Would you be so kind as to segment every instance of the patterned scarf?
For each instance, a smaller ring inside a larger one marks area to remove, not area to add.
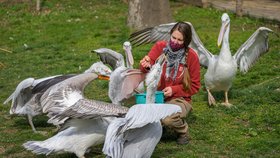
[[[171,70],[174,69],[174,73],[172,77],[173,82],[174,81],[177,75],[178,69],[180,63],[185,65],[186,64],[185,55],[185,48],[183,48],[177,51],[172,51],[171,47],[170,49],[169,41],[167,45],[163,50],[163,51],[167,58],[167,64],[166,73],[166,77],[169,78],[170,76]]]

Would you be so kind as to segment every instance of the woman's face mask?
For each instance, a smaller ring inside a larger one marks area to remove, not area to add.
[[[169,42],[170,47],[173,51],[177,51],[183,48],[184,48],[184,46],[183,35],[177,30],[176,30],[171,34],[171,38]]]
[[[177,51],[183,48],[184,48],[184,44],[182,44],[176,43],[171,40],[170,40],[169,44],[171,49],[174,51]]]

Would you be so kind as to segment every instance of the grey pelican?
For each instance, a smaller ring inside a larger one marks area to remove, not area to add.
[[[259,57],[268,51],[268,33],[273,31],[268,28],[264,27],[258,28],[245,43],[241,45],[241,46],[233,56],[231,54],[229,44],[230,19],[227,13],[222,14],[222,24],[218,40],[218,45],[222,44],[222,47],[220,51],[219,55],[214,55],[205,48],[200,40],[191,23],[187,22],[191,26],[192,32],[192,40],[190,44],[190,47],[196,50],[199,56],[200,64],[203,66],[207,67],[207,71],[204,76],[205,84],[208,95],[208,101],[209,105],[215,105],[216,102],[210,91],[224,91],[225,98],[225,102],[221,104],[230,107],[231,105],[228,100],[228,92],[232,85],[232,82],[236,75],[237,70],[238,66],[241,72],[246,73],[249,69],[255,63]],[[131,37],[132,42],[139,45],[146,43],[154,42],[158,40],[169,40],[169,30],[173,27],[175,23],[170,23],[157,26],[153,28],[149,28],[132,34]]]
[[[89,147],[103,143],[108,124],[115,117],[122,117],[127,112],[128,108],[108,103],[86,99],[83,94],[83,90],[87,84],[98,77],[98,75],[91,73],[85,73],[70,78],[63,81],[62,82],[51,87],[45,92],[41,98],[41,103],[43,107],[43,112],[49,113],[51,117],[48,122],[55,124],[64,124],[57,134],[50,138],[44,141],[29,141],[23,144],[26,149],[38,154],[43,154],[48,155],[52,153],[68,152],[75,153],[79,158],[83,158],[85,153]]]
[[[113,50],[106,48],[101,48],[91,51],[97,53],[99,56],[101,61],[106,64],[109,64],[112,68],[114,70],[119,67],[121,66],[129,68],[133,68],[134,61],[133,56],[131,50],[132,49],[131,46],[130,42],[127,41],[123,43],[123,48],[125,51],[125,57],[126,55],[125,62],[123,55]],[[125,64],[126,62],[126,66]]]
[[[42,108],[41,104],[40,99],[44,92],[50,87],[68,78],[75,76],[77,74],[69,74],[67,75],[59,75],[42,78],[38,79],[32,78],[27,78],[21,81],[17,86],[14,92],[5,100],[3,104],[7,104],[8,102],[12,101],[10,110],[10,114],[13,115],[27,115],[28,121],[31,127],[34,132],[37,132],[35,127],[34,126],[32,119],[34,117],[42,114]],[[97,62],[96,62],[88,69],[84,71],[84,73],[88,73],[93,72],[100,74],[103,78],[108,76],[111,71],[107,66],[101,63]]]
[[[149,73],[146,77],[145,82],[147,86],[147,91],[146,104],[141,104],[135,105],[130,108],[128,112],[124,118],[118,118],[112,121],[109,126],[107,130],[105,141],[103,148],[103,152],[109,157],[116,158],[146,157],[151,157],[154,150],[162,135],[162,128],[160,120],[174,113],[181,112],[181,108],[179,106],[172,104],[154,104],[155,100],[155,93],[161,74],[161,72],[164,55],[159,58],[159,59],[156,63],[151,69]]]
[[[92,64],[90,68],[84,71],[84,73],[93,73],[93,72],[98,74],[102,76],[106,76],[109,77],[112,72],[112,70],[102,62],[100,61],[98,62],[96,62]],[[100,76],[99,77],[100,79]]]
[[[38,79],[30,78],[25,79],[18,84],[14,92],[5,100],[3,104],[7,104],[10,101],[12,101],[10,111],[9,113],[12,115],[27,115],[28,121],[31,127],[34,132],[37,132],[35,127],[34,126],[32,119],[35,116],[42,114],[42,108],[40,102],[40,98],[42,95],[47,89],[49,87],[59,82],[64,79],[73,76],[71,75],[64,76],[60,75],[56,75],[58,76],[54,76],[43,78]],[[44,87],[40,86],[44,83]]]
[[[157,115],[143,116],[135,115],[135,113],[142,113],[147,115],[147,112],[154,114],[160,111],[161,115],[168,115],[176,112],[180,112],[180,107],[173,105],[165,106],[153,105],[149,106],[145,105],[135,105],[129,110],[125,107],[109,103],[86,99],[82,94],[84,88],[89,82],[97,77],[97,75],[88,73],[86,74],[82,74],[68,79],[56,85],[56,88],[52,87],[47,90],[51,93],[44,93],[45,101],[42,101],[42,104],[49,104],[44,107],[53,104],[57,106],[55,107],[70,105],[65,110],[51,118],[52,122],[65,122],[59,133],[44,141],[29,141],[23,144],[25,148],[37,154],[45,154],[47,155],[52,153],[67,152],[75,153],[79,157],[84,157],[85,153],[90,147],[104,142],[105,134],[108,126],[113,120],[124,117],[124,116],[130,118],[130,125],[133,127],[139,126],[140,119],[141,120],[146,123],[150,121],[154,122],[158,121],[159,116]],[[132,121],[137,120],[135,123]],[[160,109],[166,109],[161,111]],[[157,134],[159,133],[153,131]]]
[[[121,104],[121,102],[125,99],[127,99],[135,94],[135,90],[136,88],[137,90],[136,91],[142,91],[143,87],[143,81],[145,77],[145,74],[143,73],[138,69],[133,69],[133,64],[134,62],[131,49],[132,49],[131,46],[130,42],[124,42],[123,47],[124,50],[126,55],[126,64],[125,66],[124,58],[121,54],[113,50],[106,48],[101,48],[91,51],[97,53],[99,56],[101,61],[105,64],[109,64],[113,69],[113,71],[110,76],[108,95],[112,102],[112,103],[117,104]]]

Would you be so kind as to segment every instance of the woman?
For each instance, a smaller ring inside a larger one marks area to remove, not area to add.
[[[164,93],[166,103],[170,103],[178,105],[182,108],[182,113],[173,115],[162,120],[163,125],[168,127],[174,130],[178,135],[177,144],[187,144],[189,139],[188,132],[188,125],[184,119],[192,109],[191,100],[191,96],[195,94],[199,91],[200,85],[200,68],[199,59],[195,51],[188,47],[190,43],[192,38],[191,27],[186,23],[182,22],[178,22],[171,30],[171,36],[169,41],[160,41],[155,44],[147,55],[140,61],[140,69],[144,72],[148,72],[150,68],[155,62],[158,57],[163,53],[165,53],[167,60],[163,67],[161,78],[158,86],[158,90],[162,90]]]

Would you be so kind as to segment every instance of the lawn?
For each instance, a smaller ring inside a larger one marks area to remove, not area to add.
[[[45,131],[45,134],[33,133],[25,117],[9,115],[10,104],[6,105],[2,104],[8,96],[12,93],[19,82],[28,77],[40,78],[60,74],[80,73],[87,69],[91,64],[99,60],[97,56],[91,53],[91,50],[104,47],[123,53],[122,44],[128,40],[130,34],[134,31],[126,26],[126,19],[128,11],[128,5],[119,0],[88,0],[80,1],[52,0],[43,2],[42,11],[38,14],[35,10],[35,3],[24,2],[18,3],[14,1],[0,3],[0,48],[10,52],[0,50],[0,123],[0,157],[46,157],[44,156],[37,156],[23,148],[22,144],[29,140],[44,140],[55,134],[56,127],[46,123],[47,116],[39,116],[34,118],[34,123],[38,131]],[[279,64],[280,56],[280,40],[278,36],[270,33],[269,38],[270,49],[268,53],[262,56],[249,71],[247,74],[238,73],[229,94],[230,101],[234,106],[230,108],[226,108],[220,105],[210,108],[207,104],[207,94],[205,90],[203,76],[207,69],[201,68],[201,78],[202,88],[198,94],[193,97],[193,105],[194,109],[187,121],[189,125],[192,139],[190,144],[180,146],[172,139],[173,135],[167,135],[157,146],[152,157],[158,158],[167,157],[173,158],[192,157],[280,157],[280,68]],[[192,23],[203,43],[209,51],[218,53],[219,49],[216,45],[221,22],[220,18],[223,12],[215,9],[204,9],[184,4],[177,1],[170,1],[174,19],[178,21],[188,21]],[[231,19],[230,46],[232,54],[245,42],[258,27],[264,26],[270,28],[280,36],[279,22],[245,17],[237,17],[229,11],[228,13]],[[108,81],[95,80],[85,90],[87,98],[105,101],[109,101],[107,94]],[[152,45],[148,45],[133,48],[134,58],[136,62],[135,67],[137,67],[140,60],[149,50]],[[97,146],[85,157],[104,157],[101,151],[102,146]],[[73,154],[55,154],[47,157],[67,158],[76,156]],[[223,94],[218,92],[213,94],[220,103],[223,99]]]

